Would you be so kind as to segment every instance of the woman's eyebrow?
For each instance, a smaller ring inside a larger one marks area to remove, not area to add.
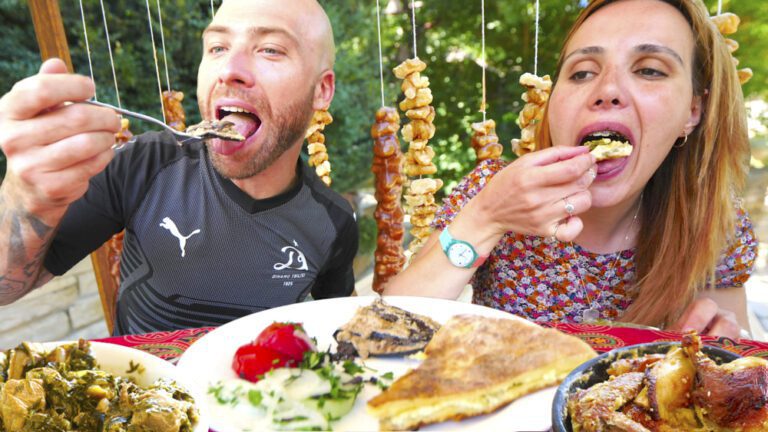
[[[668,55],[674,58],[681,66],[684,65],[682,57],[676,52],[670,48],[662,45],[652,44],[642,44],[635,47],[634,50],[641,53],[663,53]]]
[[[579,54],[581,55],[594,54],[601,54],[606,50],[602,47],[598,46],[588,46],[590,47],[581,48],[573,51],[565,56],[563,60],[564,64],[571,56]]]

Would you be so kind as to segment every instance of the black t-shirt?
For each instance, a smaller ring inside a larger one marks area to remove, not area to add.
[[[87,193],[68,208],[45,260],[45,268],[55,275],[60,275],[125,227],[124,247],[120,264],[121,278],[115,334],[130,334],[183,328],[219,325],[250,313],[303,300],[308,294],[317,299],[350,295],[354,287],[352,262],[357,250],[358,238],[357,227],[351,207],[342,197],[325,186],[305,163],[299,161],[297,172],[299,180],[291,190],[269,199],[255,200],[217,173],[209,160],[206,147],[200,143],[179,147],[168,132],[146,134],[120,151],[103,172],[92,179]]]

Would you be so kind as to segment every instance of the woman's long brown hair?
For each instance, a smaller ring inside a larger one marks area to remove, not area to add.
[[[641,216],[641,224],[634,257],[636,285],[631,291],[634,301],[621,317],[622,321],[661,326],[674,322],[699,291],[714,283],[714,270],[720,256],[735,233],[735,197],[741,193],[745,184],[750,153],[743,97],[736,70],[723,38],[709,18],[708,10],[700,0],[653,0],[667,3],[678,9],[691,26],[695,44],[692,81],[695,95],[702,97],[702,119],[685,142],[680,141],[670,152],[644,189]],[[607,5],[621,0],[594,0],[582,11],[565,40],[555,76],[559,75],[566,48],[573,35],[594,12]],[[539,127],[538,148],[552,146],[547,112]]]

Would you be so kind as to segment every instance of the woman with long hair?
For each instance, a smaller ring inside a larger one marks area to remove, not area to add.
[[[509,163],[496,160],[483,162],[451,192],[434,222],[435,232],[408,268],[389,283],[384,293],[457,298],[468,281],[473,285],[473,301],[539,321],[572,321],[612,320],[736,337],[748,325],[744,286],[757,256],[753,228],[738,198],[744,186],[748,168],[749,146],[742,92],[729,52],[701,0],[594,0],[582,11],[563,44],[552,93],[537,136],[538,150]],[[630,156],[597,162],[584,143],[605,138],[631,144]]]

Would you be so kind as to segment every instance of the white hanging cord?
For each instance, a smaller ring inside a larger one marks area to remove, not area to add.
[[[718,15],[722,14],[722,0],[718,0],[718,6],[717,13]]]
[[[538,75],[538,59],[539,37],[539,31],[540,11],[540,7],[539,0],[536,0],[535,5],[535,35],[534,58],[534,75]]]
[[[212,0],[210,0],[211,14],[212,19],[215,14],[214,1]]]
[[[164,33],[162,16],[160,4],[160,0],[157,0],[157,9],[160,29],[161,47],[162,45],[164,63],[167,88],[168,92],[171,92],[171,88],[170,77],[168,67],[168,63],[164,38]]]
[[[152,49],[155,67],[158,89],[160,98],[161,108],[163,115],[164,122],[167,123],[162,95],[162,88],[158,61],[153,29],[152,23],[151,10],[149,4],[149,0],[145,0],[147,10],[149,27],[152,45]]]
[[[414,58],[418,58],[417,49],[417,37],[415,11],[416,9],[415,4],[415,0],[411,0],[412,22],[413,44],[413,52]]]
[[[90,49],[87,28],[84,16],[83,0],[79,0],[80,11],[83,28],[84,38],[85,42],[89,68],[90,77],[93,82],[95,87],[95,82],[93,71],[91,55],[91,51]],[[98,101],[97,95],[96,88],[95,89],[94,96],[93,100]]]
[[[382,42],[381,31],[381,26],[380,7],[379,0],[376,0],[377,23],[378,37],[379,60],[380,64],[380,73],[381,95],[381,99],[382,107],[386,106],[385,105],[384,78],[383,65]]]
[[[99,0],[102,14],[105,31],[106,38],[112,72],[114,85],[116,93],[116,98],[118,107],[122,108],[119,91],[118,84],[116,76],[115,66],[112,52],[110,39],[108,27],[104,5],[103,0]]]
[[[481,0],[481,29],[482,51],[481,55],[482,69],[482,96],[481,111],[483,115],[483,122],[486,122],[486,107],[487,103],[486,94],[487,90],[486,83],[486,67],[485,37],[485,13],[484,0]]]

